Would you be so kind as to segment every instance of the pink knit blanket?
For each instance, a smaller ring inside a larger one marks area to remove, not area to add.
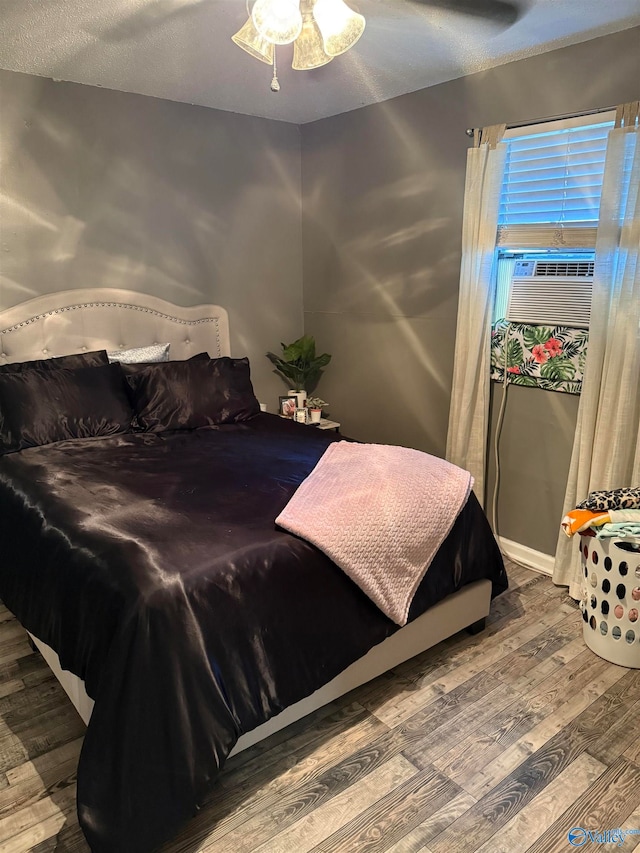
[[[436,552],[448,534],[469,496],[473,483],[471,474],[443,460],[413,449],[383,445],[337,442],[330,445],[310,475],[304,480],[275,522],[285,529],[309,541],[330,557],[375,603],[390,619],[401,625],[406,624],[412,599]]]

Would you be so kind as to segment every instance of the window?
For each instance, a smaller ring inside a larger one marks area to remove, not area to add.
[[[556,324],[561,323],[583,327],[589,324],[590,288],[607,138],[614,121],[614,112],[601,114],[595,123],[584,117],[509,130],[505,135],[507,155],[499,209],[494,320],[507,319],[517,322]]]
[[[492,338],[492,378],[503,381],[505,365],[511,382],[580,394],[583,367],[587,344],[594,262],[594,252],[608,134],[614,123],[614,113],[606,113],[590,119],[584,117],[512,130],[505,135],[507,154],[499,208],[493,333]]]
[[[608,132],[613,126],[613,114],[605,114],[597,123],[585,125],[583,118],[508,131],[505,135],[507,154],[498,221],[498,247],[519,248],[594,249]]]

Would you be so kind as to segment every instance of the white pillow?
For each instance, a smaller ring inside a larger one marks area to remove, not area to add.
[[[154,362],[165,362],[169,361],[170,343],[163,344],[155,344],[147,346],[131,348],[125,350],[111,351],[107,353],[109,362],[119,362],[127,364]]]

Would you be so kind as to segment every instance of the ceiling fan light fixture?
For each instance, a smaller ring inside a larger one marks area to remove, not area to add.
[[[276,46],[294,43],[292,69],[297,70],[311,70],[326,65],[336,56],[345,52],[357,42],[365,29],[365,19],[341,0],[255,0],[249,18],[242,28],[232,36],[233,42],[256,59],[273,66],[272,91],[277,92],[280,88],[276,66]]]
[[[242,28],[235,34],[231,37],[233,42],[253,57],[270,65],[273,64],[274,44],[263,37],[255,28],[252,18],[250,17]]]
[[[352,47],[359,39],[365,29],[365,20],[363,16],[354,11],[341,0],[316,0],[313,11],[314,17],[323,38],[325,52],[332,57],[342,54]]]
[[[258,33],[269,42],[278,45],[290,44],[300,35],[302,28],[302,17],[297,0],[256,0],[251,13],[251,17]]]
[[[334,59],[325,52],[323,39],[319,29],[313,17],[313,0],[302,0],[301,7],[303,22],[301,34],[294,42],[294,48],[292,66],[293,70],[311,70],[322,66]]]

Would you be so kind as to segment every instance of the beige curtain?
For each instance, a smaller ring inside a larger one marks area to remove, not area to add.
[[[563,511],[568,511],[595,489],[607,489],[640,484],[640,154],[639,103],[635,102],[619,108],[615,126],[608,139],[596,249],[589,343],[570,469]],[[581,597],[580,561],[577,542],[559,533],[553,578],[555,583],[568,586],[570,595],[577,600]]]
[[[484,506],[485,472],[490,388],[490,338],[493,303],[498,213],[507,147],[500,142],[505,130],[505,124],[484,129],[475,135],[475,146],[468,151],[463,219],[462,254],[453,379],[446,454],[449,461],[471,472],[475,481],[474,492]]]

